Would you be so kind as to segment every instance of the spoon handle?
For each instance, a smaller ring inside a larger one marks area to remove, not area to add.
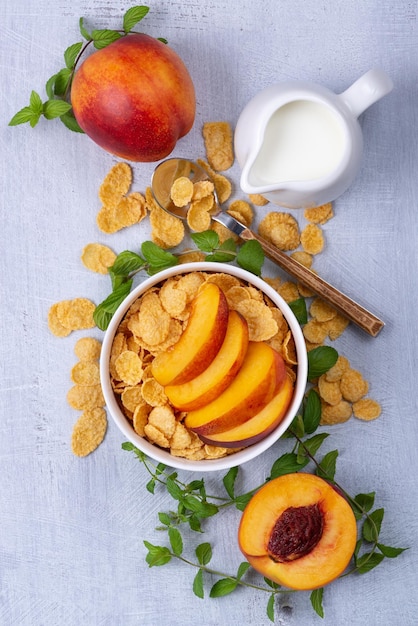
[[[240,231],[240,237],[244,240],[257,240],[261,245],[266,255],[288,273],[297,279],[303,284],[308,287],[326,302],[332,305],[335,309],[369,334],[375,337],[384,326],[384,322],[360,305],[310,270],[274,246],[264,239],[247,228]]]

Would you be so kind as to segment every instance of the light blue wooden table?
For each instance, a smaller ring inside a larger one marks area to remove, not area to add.
[[[65,402],[76,337],[102,334],[97,330],[58,340],[47,329],[47,312],[53,302],[82,295],[98,302],[108,293],[108,279],[87,271],[79,261],[83,246],[99,240],[117,251],[135,248],[150,235],[145,224],[107,237],[96,228],[97,188],[115,160],[84,136],[70,134],[61,124],[41,122],[35,129],[7,127],[10,117],[27,103],[32,88],[44,95],[44,81],[61,66],[63,49],[78,40],[78,18],[84,16],[89,27],[119,27],[122,13],[130,6],[118,1],[46,0],[5,0],[0,7],[1,136],[1,180],[0,465],[0,624],[7,626],[68,626],[241,625],[266,625],[267,594],[244,588],[222,599],[208,599],[196,598],[191,589],[194,570],[179,563],[148,569],[143,540],[165,544],[166,535],[155,530],[158,512],[174,506],[163,490],[153,496],[144,488],[149,477],[132,455],[120,450],[124,438],[111,422],[105,441],[93,455],[81,460],[72,455],[69,442],[77,414]],[[369,68],[379,66],[393,78],[395,90],[361,116],[366,149],[361,170],[352,187],[335,202],[335,218],[325,226],[326,248],[315,264],[321,274],[384,319],[387,325],[376,339],[351,326],[335,345],[370,381],[370,395],[382,402],[383,414],[371,424],[353,420],[333,428],[325,449],[340,449],[336,477],[352,493],[376,491],[376,505],[385,508],[381,542],[412,549],[363,576],[353,576],[327,587],[324,598],[325,617],[322,621],[311,610],[308,593],[286,594],[276,604],[276,623],[282,625],[412,626],[418,622],[417,582],[418,497],[416,356],[417,352],[418,58],[417,2],[404,0],[329,1],[321,0],[209,1],[150,0],[151,11],[142,28],[151,35],[165,37],[189,67],[197,92],[197,114],[194,128],[175,150],[179,156],[203,156],[201,127],[204,121],[224,119],[234,125],[242,108],[255,93],[275,82],[291,79],[317,81],[340,93]],[[185,556],[193,556],[194,544],[206,540],[213,544],[213,568],[232,574],[241,560],[235,539],[239,512],[230,510],[208,522],[201,538],[185,533]],[[241,469],[240,488],[249,489],[263,482],[274,460],[287,448],[283,442]],[[135,187],[141,191],[149,182],[153,165],[135,165]],[[217,492],[222,475],[207,476],[209,490]],[[239,169],[236,164],[230,173],[239,198]]]

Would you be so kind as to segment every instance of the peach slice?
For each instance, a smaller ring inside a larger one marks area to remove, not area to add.
[[[354,552],[357,536],[356,522],[352,509],[345,499],[332,485],[315,475],[303,473],[296,473],[282,476],[267,483],[253,496],[244,511],[238,531],[238,541],[241,550],[252,566],[263,575],[279,584],[298,590],[307,590],[321,587],[338,577],[346,568]]]
[[[293,384],[287,375],[280,389],[269,403],[257,414],[242,424],[226,431],[208,436],[200,436],[204,442],[213,445],[232,448],[253,445],[271,433],[278,425],[282,420],[292,399],[293,393]]]
[[[165,392],[172,405],[181,410],[186,411],[194,410],[207,404],[220,395],[230,384],[235,377],[241,366],[247,350],[249,332],[246,320],[236,311],[230,310],[228,324],[224,341],[218,353],[209,366],[200,375],[185,383],[178,385],[169,385],[165,386]]]
[[[185,420],[185,425],[199,435],[208,436],[219,433],[244,423],[255,415],[270,402],[286,375],[284,362],[280,354],[267,344],[263,342],[249,342],[246,354],[242,365],[238,373],[229,386],[218,398],[201,408],[188,413]]]
[[[186,327],[178,342],[168,350],[157,355],[152,362],[152,373],[155,379],[162,385],[185,383],[202,373],[210,364],[218,352],[224,340],[228,324],[229,310],[226,298],[222,290],[215,283],[203,283],[192,303],[190,316]]]

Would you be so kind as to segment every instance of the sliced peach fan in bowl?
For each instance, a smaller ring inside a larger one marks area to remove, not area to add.
[[[174,468],[204,471],[227,469],[251,460],[269,448],[287,429],[301,405],[307,383],[307,355],[302,331],[291,309],[276,291],[260,278],[238,267],[219,263],[197,262],[176,266],[150,277],[132,291],[113,316],[104,338],[100,363],[101,381],[109,413],[125,437],[151,458]],[[228,294],[237,293],[237,286],[243,287],[244,296],[264,303],[264,314],[278,321],[274,336],[252,340],[253,327],[236,309],[236,302]],[[115,366],[119,360],[135,361],[141,380],[133,386],[123,381]],[[297,364],[286,362],[286,348],[280,349],[290,333],[294,342]],[[145,301],[154,309],[143,311]]]

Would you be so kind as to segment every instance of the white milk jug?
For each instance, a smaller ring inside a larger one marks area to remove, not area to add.
[[[304,82],[287,82],[268,87],[253,98],[242,111],[236,126],[234,139],[236,156],[242,170],[240,184],[243,191],[248,194],[261,194],[274,203],[289,208],[313,207],[332,201],[342,194],[354,179],[360,166],[363,150],[362,132],[357,118],[366,109],[393,89],[393,81],[380,69],[373,69],[365,74],[343,93],[336,94],[322,86]]]

